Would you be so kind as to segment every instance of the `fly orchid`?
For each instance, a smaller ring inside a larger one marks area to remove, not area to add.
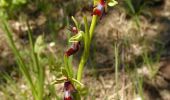
[[[76,92],[76,90],[72,83],[70,81],[66,81],[64,84],[64,100],[73,100],[73,97],[70,95],[74,92]]]
[[[107,10],[107,5],[109,6],[113,6],[117,4],[118,3],[114,0],[94,0],[94,6],[92,15],[93,15],[92,21],[90,27],[89,26],[87,21],[87,17],[85,15],[84,18],[84,31],[79,28],[81,28],[81,24],[77,22],[75,18],[73,16],[72,19],[75,25],[75,27],[71,27],[69,30],[73,33],[74,33],[74,37],[73,35],[69,40],[70,43],[72,43],[71,47],[65,52],[64,61],[64,68],[62,69],[62,73],[67,79],[68,80],[64,81],[64,100],[81,100],[80,90],[82,90],[84,86],[81,82],[83,71],[84,65],[85,65],[89,55],[90,45],[92,41],[92,39],[98,18],[100,18],[101,19],[103,15]],[[80,41],[83,41],[84,45],[84,50],[80,61],[76,75],[77,75],[75,80],[75,76],[74,71],[71,64],[69,60],[69,57],[77,52],[80,48]],[[74,87],[72,83],[71,83],[72,81],[75,82],[76,89]],[[77,88],[78,91],[76,91]]]
[[[94,7],[92,15],[96,15],[100,17],[101,17],[105,14],[103,13],[106,13],[107,9],[107,4],[109,6],[113,6],[117,4],[117,1],[113,0],[93,0],[96,2],[97,1],[96,5],[97,4],[95,7]]]
[[[74,54],[79,50],[80,46],[80,42],[77,42],[73,43],[69,49],[65,52],[65,55],[68,57]]]
[[[105,0],[99,0],[98,4],[94,7],[92,15],[96,15],[101,17],[103,14],[104,11],[105,13],[105,7],[106,3]]]
[[[73,33],[76,34],[70,38],[69,41],[69,42],[73,43],[69,49],[65,52],[65,55],[68,57],[74,54],[79,50],[80,46],[80,41],[82,38],[82,36],[83,32],[81,31],[77,31],[79,30],[75,27],[71,27],[69,30]]]

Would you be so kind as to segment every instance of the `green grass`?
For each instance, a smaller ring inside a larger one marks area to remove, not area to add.
[[[13,78],[7,73],[0,73],[1,78],[4,78],[2,79],[6,82],[2,84],[1,82],[0,89],[1,93],[3,93],[3,95],[1,99],[4,100],[14,100],[14,97],[16,100],[16,98],[24,100],[28,99],[26,95],[26,93],[22,92],[21,93],[21,88],[18,84],[16,80]],[[18,93],[18,95],[15,95],[15,93]],[[13,95],[15,96],[10,96]]]
[[[142,3],[142,0],[134,1],[136,0],[124,0],[124,2],[125,6],[124,6],[127,13],[127,14],[131,16],[135,22],[138,28],[140,27],[140,18],[139,17],[143,10],[145,6],[145,3]]]
[[[44,71],[44,65],[43,67],[40,63],[40,58],[39,58],[37,53],[35,51],[34,46],[35,48],[30,31],[28,32],[29,36],[29,40],[31,48],[31,50],[30,55],[27,55],[31,57],[31,61],[33,62],[28,62],[31,64],[27,64],[24,60],[16,46],[14,41],[13,38],[12,33],[9,28],[7,23],[5,21],[4,24],[4,30],[6,31],[8,42],[16,58],[16,60],[20,70],[22,73],[24,77],[27,81],[26,81],[28,86],[29,86],[33,96],[35,100],[41,100],[43,99],[44,87],[44,80],[45,76],[44,73],[45,69]],[[30,71],[31,67],[34,69],[33,73]],[[33,79],[32,74],[35,75]],[[28,65],[32,65],[33,66],[28,66]]]

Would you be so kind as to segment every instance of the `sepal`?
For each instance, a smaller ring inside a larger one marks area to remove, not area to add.
[[[118,2],[114,0],[108,0],[108,6],[112,7],[118,4]]]
[[[76,35],[72,36],[69,40],[70,43],[73,43],[81,41],[84,34],[84,32],[83,31],[79,31]]]

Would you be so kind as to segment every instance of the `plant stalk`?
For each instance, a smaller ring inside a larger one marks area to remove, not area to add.
[[[89,39],[85,39],[87,40],[89,40],[84,42],[88,44],[85,44],[86,48],[84,49],[83,54],[80,61],[77,74],[77,80],[80,81],[81,81],[83,72],[84,66],[87,60],[88,59],[90,46],[94,31],[95,27],[96,27],[97,19],[98,17],[95,15],[93,15],[93,16],[90,28],[89,32],[89,36],[90,36]],[[88,33],[86,33],[84,34],[88,34]]]

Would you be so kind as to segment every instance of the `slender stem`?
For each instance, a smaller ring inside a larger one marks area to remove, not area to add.
[[[92,39],[94,31],[96,25],[97,19],[98,18],[95,14],[92,19],[92,22],[90,28],[90,40]],[[92,41],[90,41],[90,42],[91,42]]]
[[[85,63],[86,62],[88,57],[87,56],[85,51],[85,49],[81,58],[81,62],[80,60],[78,71],[77,78],[78,81],[81,81],[82,75],[83,70]]]
[[[89,54],[89,50],[91,42],[91,40],[93,36],[94,30],[97,22],[97,18],[99,18],[95,15],[93,15],[93,16],[90,28],[89,32],[89,36],[91,36],[89,38],[91,39],[86,39],[85,43],[87,43],[86,46],[88,46],[84,49],[83,54],[81,58],[81,62],[80,60],[78,71],[77,78],[78,81],[81,81],[82,77],[83,71],[84,66],[88,58]],[[88,33],[84,33],[87,34],[88,34]]]
[[[118,91],[119,84],[118,83],[118,79],[119,75],[118,74],[119,70],[118,69],[119,65],[119,61],[118,50],[118,44],[116,42],[114,47],[115,59],[115,80],[116,86],[115,86],[117,97],[118,100],[119,98],[117,90]]]

